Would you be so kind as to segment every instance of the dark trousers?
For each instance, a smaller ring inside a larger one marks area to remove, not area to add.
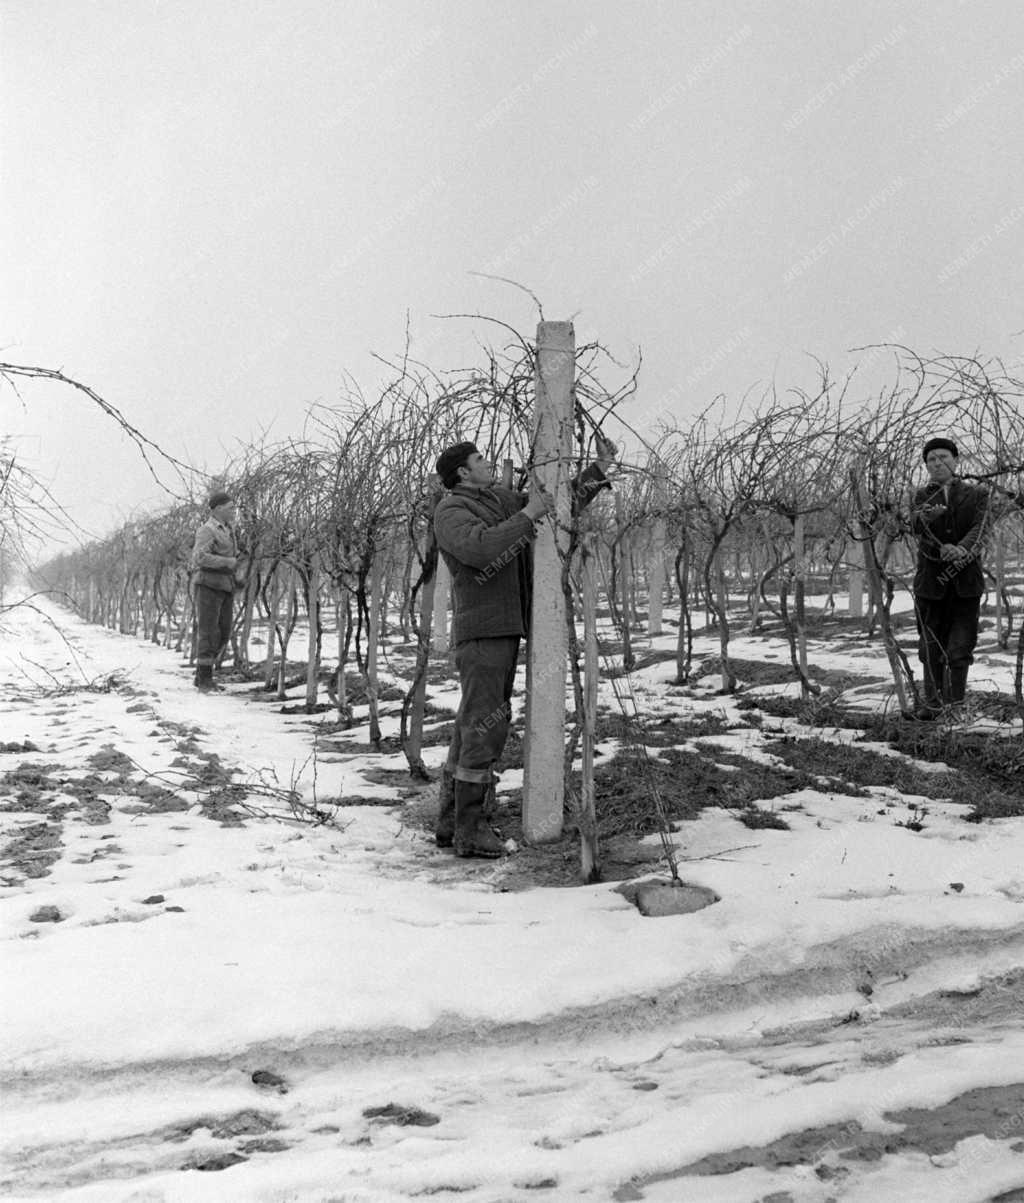
[[[195,608],[197,631],[197,664],[202,665],[214,665],[230,640],[232,624],[232,592],[216,589],[197,583],[195,595]]]
[[[460,679],[461,696],[446,765],[457,781],[487,784],[491,781],[493,764],[501,755],[507,736],[511,715],[510,705],[520,640],[517,636],[463,641],[456,646],[454,656]]]
[[[942,695],[946,669],[965,672],[973,659],[973,651],[977,642],[981,597],[960,598],[950,586],[942,599],[915,598],[915,609],[919,638],[919,657],[924,667],[926,692],[935,698]]]

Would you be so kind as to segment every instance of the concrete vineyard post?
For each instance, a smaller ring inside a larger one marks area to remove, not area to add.
[[[563,762],[568,640],[562,578],[562,557],[567,549],[571,507],[569,465],[572,452],[575,345],[572,322],[540,322],[537,334],[536,405],[534,424],[534,477],[555,499],[555,512],[539,522],[534,548],[534,579],[528,659],[523,801],[523,829],[525,838],[533,843],[557,840],[561,836],[564,800]]]

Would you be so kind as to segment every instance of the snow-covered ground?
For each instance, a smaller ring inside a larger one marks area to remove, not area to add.
[[[381,784],[380,769],[401,769],[401,756],[313,752],[313,721],[231,692],[199,696],[175,653],[92,627],[46,605],[7,614],[0,660],[0,743],[38,749],[0,752],[2,1195],[4,1199],[385,1201],[423,1196],[487,1203],[520,1199],[965,1202],[1024,1197],[1024,876],[1020,818],[966,825],[962,807],[931,800],[924,832],[892,823],[914,801],[880,790],[860,799],[806,788],[785,798],[788,830],[748,830],[727,810],[707,810],[677,834],[685,880],[712,889],[721,901],[693,914],[647,919],[612,884],[507,890],[504,863],[457,862],[405,813],[418,795],[409,785]],[[771,754],[726,698],[666,696],[672,665],[661,662],[632,675],[633,692],[645,713],[715,710],[731,726],[718,742],[753,759]],[[885,678],[885,662],[875,646],[853,652],[812,648],[815,665]],[[300,821],[287,804],[289,790],[336,815],[329,825]],[[785,645],[736,639],[735,656],[786,662]],[[974,674],[1006,689],[1009,664],[993,654]],[[250,790],[225,793],[222,766]],[[445,750],[434,746],[424,756],[436,768]],[[364,802],[334,811],[338,796]]]

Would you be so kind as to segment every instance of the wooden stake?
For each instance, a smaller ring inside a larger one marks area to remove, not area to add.
[[[633,578],[629,543],[630,535],[625,530],[627,522],[622,494],[617,492],[615,499],[617,532],[618,536],[613,553],[618,555],[618,567],[617,580],[620,590],[621,604],[620,608],[623,643],[623,666],[626,671],[631,671],[635,664],[632,646],[632,622],[633,618],[632,595]]]
[[[413,776],[423,780],[431,780],[422,761],[422,746],[429,663],[429,655],[438,569],[442,562],[432,529],[426,540],[425,556],[429,559],[432,555],[436,563],[434,571],[421,587],[419,630],[416,671],[419,675],[413,692],[409,714],[409,726],[405,749],[405,753]]]
[[[599,669],[596,608],[596,582],[594,570],[595,537],[591,534],[585,537],[582,549],[581,574],[584,632],[584,657],[583,712],[580,718],[582,733],[581,751],[582,755],[581,798],[578,820],[580,833],[581,878],[585,884],[599,879],[599,856],[595,793],[594,768]]]
[[[338,583],[335,602],[337,647],[336,692],[336,706],[339,716],[345,715],[348,709],[345,667],[345,659],[347,628],[347,591],[345,585]]]
[[[805,546],[805,516],[799,512],[794,519],[794,595],[798,660],[803,677],[807,678],[807,653],[805,599],[806,583]],[[802,684],[801,694],[806,697],[807,689]]]
[[[665,569],[664,556],[666,536],[666,527],[664,519],[658,518],[654,523],[648,560],[648,635],[652,637],[661,635],[663,628],[663,593],[665,581]]]
[[[723,694],[732,692],[735,684],[728,662],[728,647],[730,631],[728,617],[728,595],[724,565],[724,553],[720,543],[715,555],[715,578],[716,600],[718,610],[720,655],[721,661],[721,686]]]
[[[282,590],[282,570],[280,566],[274,566],[271,571],[272,575],[266,591],[268,610],[266,649],[263,674],[265,691],[269,691],[273,686],[275,675],[275,664],[277,645],[277,629],[279,618],[279,609]]]
[[[997,644],[1001,647],[1008,647],[1009,631],[1004,641],[1002,629],[1003,623],[1003,594],[1005,579],[1005,552],[1001,528],[996,528],[995,535],[994,574],[995,580],[995,629]]]
[[[368,609],[366,668],[367,697],[369,713],[369,727],[368,740],[374,751],[381,751],[381,732],[379,724],[379,686],[377,672],[383,569],[383,554],[375,548],[370,570]]]
[[[450,573],[444,560],[439,552],[433,599],[432,651],[436,654],[443,655],[449,651],[448,616],[450,589]]]
[[[319,602],[320,580],[320,552],[315,550],[311,553],[308,577],[308,595],[307,614],[309,623],[305,704],[308,712],[313,713],[317,701],[319,661],[319,640],[318,635],[320,606]]]
[[[870,628],[873,624],[883,606],[884,588],[877,570],[877,558],[874,548],[874,535],[866,528],[862,528],[864,536],[860,541],[861,552],[867,585],[867,621]]]

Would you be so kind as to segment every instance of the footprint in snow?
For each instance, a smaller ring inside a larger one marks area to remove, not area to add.
[[[263,1069],[258,1069],[251,1074],[251,1081],[258,1087],[269,1090],[275,1090],[280,1093],[287,1093],[288,1087],[285,1079],[271,1070]]]

